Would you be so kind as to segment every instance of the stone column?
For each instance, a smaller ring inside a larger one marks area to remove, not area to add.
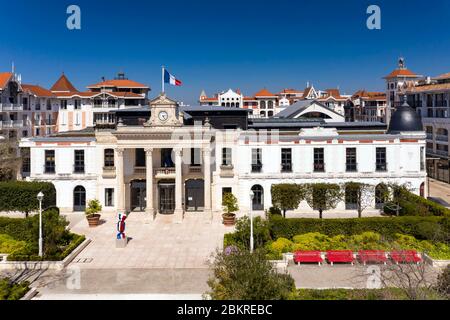
[[[182,161],[181,154],[182,150],[180,149],[174,149],[175,155],[175,172],[176,176],[175,183],[175,209],[174,214],[176,223],[181,223],[183,219],[182,195],[183,182],[182,177]]]
[[[209,147],[203,150],[203,156],[204,178],[204,209],[205,215],[207,219],[212,220],[211,201],[211,161],[210,163],[211,151]]]
[[[153,220],[155,217],[154,211],[153,192],[153,149],[151,148],[147,148],[145,149],[146,155],[146,212],[148,216],[149,220]]]
[[[122,148],[117,148],[116,151],[116,176],[117,186],[116,190],[117,194],[117,209],[120,213],[125,211],[125,198],[124,177],[124,161],[123,157],[124,153],[124,149]]]

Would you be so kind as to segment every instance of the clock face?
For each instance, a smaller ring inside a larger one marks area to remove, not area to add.
[[[158,118],[162,121],[166,121],[168,118],[168,113],[165,111],[161,111],[160,113],[159,111]]]

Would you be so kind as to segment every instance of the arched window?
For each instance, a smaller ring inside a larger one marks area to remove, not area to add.
[[[266,115],[265,111],[260,111],[260,115],[261,117],[265,117]]]
[[[268,111],[268,117],[272,117],[273,115],[273,111]]]
[[[375,189],[375,208],[378,209],[382,209],[384,205],[387,201],[388,193],[388,189],[386,185],[382,183],[381,183],[377,185]]]
[[[273,108],[273,101],[268,101],[268,107],[269,109]]]
[[[356,210],[357,208],[357,195],[358,189],[355,189],[357,188],[352,186],[350,187],[346,187],[345,190],[345,204],[346,210]]]
[[[253,195],[252,206],[252,210],[264,210],[264,194],[263,187],[260,185],[255,185],[250,189],[253,191],[254,197]]]
[[[265,101],[261,101],[260,104],[260,108],[265,109],[266,107],[266,102]]]
[[[76,211],[84,211],[86,207],[86,191],[84,187],[82,186],[77,186],[74,188],[73,197],[73,210]]]
[[[230,107],[230,103],[228,101],[226,104],[226,107]]]
[[[235,107],[235,103],[233,101],[231,104],[231,107]]]
[[[423,182],[420,186],[420,195],[421,197],[425,197],[425,183]]]

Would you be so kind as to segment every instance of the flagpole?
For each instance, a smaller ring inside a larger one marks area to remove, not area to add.
[[[164,82],[164,69],[165,69],[163,65],[162,68],[162,79],[161,77],[162,83],[162,93],[166,92],[165,91]]]

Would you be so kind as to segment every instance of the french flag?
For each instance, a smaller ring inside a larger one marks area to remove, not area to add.
[[[164,70],[164,82],[173,85],[177,86],[181,86],[182,82],[181,81],[177,79],[165,69]]]

